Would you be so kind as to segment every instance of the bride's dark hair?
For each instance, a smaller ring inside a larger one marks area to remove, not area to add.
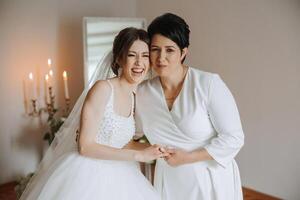
[[[150,42],[150,40],[146,31],[142,29],[132,28],[134,27],[129,27],[120,31],[114,40],[113,45],[112,54],[113,52],[113,60],[111,65],[113,73],[118,76],[118,72],[120,67],[120,63],[124,62],[126,59],[129,50],[132,45],[136,40],[140,40],[144,42],[149,46]]]

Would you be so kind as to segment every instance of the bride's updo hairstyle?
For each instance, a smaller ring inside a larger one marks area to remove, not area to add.
[[[174,14],[170,13],[166,13],[154,19],[148,27],[148,34],[151,40],[155,34],[159,34],[165,37],[166,37],[176,43],[181,50],[189,46],[189,38],[190,30],[188,25],[185,21],[185,20],[178,16]],[[185,59],[185,57],[182,61],[182,63]]]
[[[150,42],[150,40],[146,31],[144,30],[131,27],[121,30],[115,38],[113,44],[113,51],[112,49],[113,56],[113,60],[111,66],[113,71],[115,75],[119,76],[119,70],[122,66],[122,63],[126,62],[127,55],[129,50],[132,45],[136,40],[140,40],[144,42],[149,46]]]

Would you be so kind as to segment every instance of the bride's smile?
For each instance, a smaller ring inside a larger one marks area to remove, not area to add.
[[[149,49],[148,45],[144,42],[140,40],[136,40],[132,45],[129,50],[127,55],[126,62],[122,65],[123,71],[121,77],[121,78],[124,77],[128,80],[127,81],[133,84],[137,84],[141,82],[144,79],[147,72],[149,68]]]

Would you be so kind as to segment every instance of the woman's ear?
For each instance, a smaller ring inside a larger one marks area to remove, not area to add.
[[[181,52],[181,56],[180,60],[183,61],[183,60],[186,56],[188,52],[188,48],[186,47],[182,49]]]

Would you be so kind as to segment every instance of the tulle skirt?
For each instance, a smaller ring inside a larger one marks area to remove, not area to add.
[[[81,156],[76,152],[72,152],[62,157],[59,162],[59,166],[54,164],[51,170],[51,174],[47,174],[48,179],[44,181],[37,187],[31,189],[27,198],[25,199],[54,200],[156,200],[160,199],[158,194],[149,182],[140,171],[138,163],[125,161],[113,161],[93,159]]]

